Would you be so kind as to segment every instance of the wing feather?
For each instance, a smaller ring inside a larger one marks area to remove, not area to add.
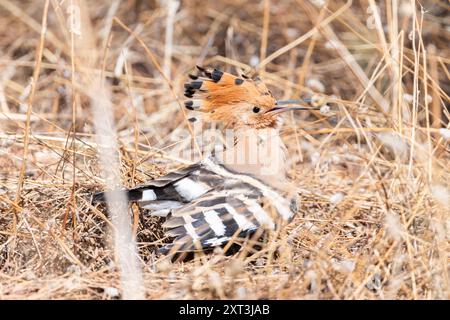
[[[255,214],[255,210],[249,210],[248,205],[250,203],[260,211],[265,210],[258,201],[258,196],[249,190],[243,193],[241,189],[236,192],[229,192],[231,190],[213,191],[180,208],[172,210],[163,226],[166,230],[165,232],[167,236],[175,237],[173,243],[161,248],[160,251],[166,253],[175,247],[177,251],[195,251],[200,248],[206,249],[218,246],[222,246],[234,238],[244,238],[252,234],[259,229],[268,229],[275,226],[274,219],[270,218],[273,224],[266,223],[262,226],[260,222],[262,220]]]

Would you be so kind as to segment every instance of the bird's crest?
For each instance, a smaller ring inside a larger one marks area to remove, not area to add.
[[[190,81],[185,84],[185,96],[190,99],[185,102],[186,109],[202,112],[207,115],[210,120],[216,120],[224,122],[228,126],[235,127],[246,125],[253,127],[266,127],[275,125],[275,117],[267,112],[275,107],[276,101],[266,86],[258,77],[254,78],[250,78],[243,75],[240,77],[215,69],[204,68],[197,66],[198,71],[198,75],[189,75]]]

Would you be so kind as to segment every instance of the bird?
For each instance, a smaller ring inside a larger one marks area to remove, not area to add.
[[[226,246],[231,243],[243,243],[251,237],[276,230],[290,223],[298,210],[299,196],[286,180],[286,150],[279,133],[279,129],[282,125],[281,114],[286,111],[319,109],[308,105],[308,100],[276,100],[260,77],[239,76],[216,69],[197,66],[197,74],[189,74],[189,79],[184,85],[184,94],[187,99],[184,104],[186,109],[202,116],[205,121],[219,123],[223,131],[231,132],[232,142],[220,151],[209,154],[197,162],[125,191],[129,201],[137,203],[141,208],[149,210],[151,215],[165,217],[165,221],[162,225],[165,235],[173,240],[157,250],[162,254],[204,251]],[[98,192],[93,197],[95,202],[105,201],[107,192],[111,195],[108,199],[114,199],[114,190]]]

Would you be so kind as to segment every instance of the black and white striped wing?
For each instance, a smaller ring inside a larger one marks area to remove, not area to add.
[[[166,230],[166,235],[175,238],[172,244],[167,245],[159,250],[165,254],[172,249],[177,252],[183,252],[201,250],[223,245],[227,243],[231,240],[247,237],[259,229],[268,230],[275,230],[276,218],[272,217],[262,205],[261,200],[261,195],[254,190],[248,189],[246,190],[238,189],[236,190],[229,190],[213,191],[178,209],[174,209],[163,226]]]
[[[278,223],[290,222],[294,213],[291,203],[276,191],[250,175],[235,173],[210,159],[206,159],[200,163],[186,167],[145,184],[126,191],[130,201],[135,201],[140,207],[151,210],[150,215],[167,216],[167,221],[162,225],[166,230],[166,235],[175,238],[172,243],[159,250],[166,253],[172,249],[179,252],[195,251],[223,245],[233,239],[246,237],[259,229],[264,230],[274,230]],[[97,201],[104,199],[106,193],[100,193],[94,196]]]

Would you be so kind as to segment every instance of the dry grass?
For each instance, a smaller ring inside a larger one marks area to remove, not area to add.
[[[446,299],[450,297],[448,266],[450,221],[449,95],[450,91],[449,6],[447,1],[431,0],[418,2],[402,0],[338,2],[296,0],[246,1],[184,1],[176,8],[177,1],[132,1],[51,0],[46,10],[45,1],[0,0],[0,299],[38,299],[42,298],[119,299],[122,288],[109,230],[114,227],[104,207],[91,206],[91,194],[106,184],[100,172],[92,113],[95,101],[90,85],[94,77],[104,77],[117,130],[122,184],[129,187],[160,175],[187,162],[170,152],[178,143],[189,140],[188,122],[180,107],[183,81],[195,64],[212,65],[234,72],[255,66],[278,98],[297,98],[302,95],[321,94],[333,110],[327,117],[317,112],[287,116],[283,134],[292,162],[291,176],[303,201],[298,215],[289,227],[274,236],[263,251],[248,257],[225,257],[218,251],[184,263],[169,264],[155,254],[155,249],[164,239],[159,227],[160,221],[133,207],[129,214],[137,244],[147,299],[267,298],[272,299]],[[70,4],[80,8],[81,21],[70,24]]]

